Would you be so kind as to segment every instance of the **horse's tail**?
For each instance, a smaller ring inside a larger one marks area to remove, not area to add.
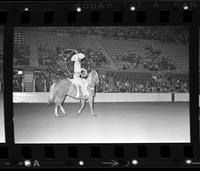
[[[55,83],[52,85],[51,85],[49,93],[48,105],[52,104],[53,102],[54,104],[55,90]]]

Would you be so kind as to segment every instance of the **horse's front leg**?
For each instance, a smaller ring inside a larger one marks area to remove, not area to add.
[[[97,115],[94,111],[94,98],[93,96],[90,100],[89,98],[89,101],[91,112],[94,116],[98,116]]]
[[[81,107],[78,112],[78,114],[80,114],[84,108],[85,106],[85,101],[87,100],[81,99],[80,98],[81,103]]]

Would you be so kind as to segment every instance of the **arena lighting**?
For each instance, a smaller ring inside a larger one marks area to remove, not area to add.
[[[23,73],[23,71],[18,71],[18,75],[22,75]]]
[[[81,7],[78,7],[76,8],[77,12],[81,12]]]
[[[24,8],[24,11],[29,11],[29,8]]]
[[[26,167],[30,167],[31,165],[31,161],[30,160],[26,160],[25,159],[24,164]]]
[[[193,161],[189,159],[185,161],[187,165],[188,164],[191,164],[192,162]]]
[[[136,160],[132,160],[132,164],[135,165],[139,164],[138,163],[138,161]]]
[[[79,165],[82,166],[84,165],[84,162],[83,161],[79,161]]]
[[[130,8],[131,11],[135,11],[136,9],[137,8],[133,5],[131,5]]]
[[[183,9],[186,10],[190,9],[189,8],[188,4],[186,3],[183,4]]]

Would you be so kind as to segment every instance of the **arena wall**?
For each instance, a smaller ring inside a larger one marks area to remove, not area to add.
[[[172,94],[170,93],[97,93],[95,98],[95,102],[171,102],[172,100]],[[16,103],[47,103],[48,101],[48,99],[49,93],[41,92],[34,93],[32,92],[23,92],[25,93],[18,92],[14,92],[13,95],[13,102]],[[175,101],[188,101],[189,99],[189,94],[175,94]],[[65,101],[65,102],[70,103],[74,103],[79,102],[79,100],[71,98],[72,97],[67,97]]]
[[[175,101],[189,101],[189,93],[176,93],[175,96]]]

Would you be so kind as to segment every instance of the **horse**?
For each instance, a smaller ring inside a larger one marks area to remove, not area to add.
[[[66,78],[59,81],[54,82],[50,87],[49,95],[49,99],[48,104],[50,104],[54,103],[55,105],[55,116],[58,117],[59,117],[58,112],[58,108],[59,106],[63,114],[67,114],[66,113],[64,109],[63,106],[62,106],[67,96],[71,97],[75,99],[80,99],[81,107],[78,111],[78,114],[80,114],[84,108],[85,107],[85,103],[88,99],[90,106],[91,112],[93,116],[97,116],[95,112],[94,111],[94,102],[95,92],[95,88],[96,84],[98,87],[99,83],[99,78],[98,73],[94,70],[92,70],[88,75],[87,79],[86,80],[88,84],[87,89],[89,93],[89,95],[84,97],[81,86],[79,86],[78,85],[80,94],[79,97],[76,97],[77,90],[77,86],[73,83],[71,82],[69,78]]]

